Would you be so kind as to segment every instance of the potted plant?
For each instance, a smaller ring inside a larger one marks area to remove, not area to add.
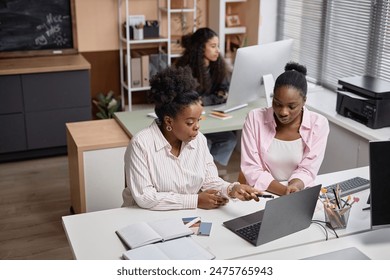
[[[108,119],[112,118],[114,113],[118,111],[121,107],[121,100],[115,98],[114,93],[113,91],[109,91],[107,94],[101,93],[97,93],[97,98],[91,101],[95,104],[99,111],[100,112],[96,113],[96,117],[100,119]]]

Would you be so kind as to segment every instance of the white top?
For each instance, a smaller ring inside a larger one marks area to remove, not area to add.
[[[218,176],[218,172],[212,157],[207,146],[207,141],[204,135],[200,131],[195,139],[187,143],[183,142],[180,153],[178,157],[174,156],[171,152],[172,147],[162,134],[156,122],[154,120],[151,125],[138,133],[133,137],[128,146],[125,153],[125,171],[127,188],[123,191],[124,206],[134,205],[134,200],[140,207],[155,210],[163,210],[197,208],[198,194],[199,190],[214,189],[220,190],[223,196],[227,197],[227,188],[230,183],[223,180]]]
[[[278,166],[279,168],[272,170],[272,174],[275,179],[279,181],[287,181],[290,177],[292,173],[297,167],[302,160],[304,145],[302,138],[296,140],[290,141],[286,141],[274,138],[269,148],[268,152],[269,162],[273,162],[273,166]]]

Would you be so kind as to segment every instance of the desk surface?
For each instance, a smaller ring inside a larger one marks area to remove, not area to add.
[[[266,106],[266,102],[265,98],[262,98],[257,101],[250,103],[247,107],[228,113],[234,117],[226,120],[222,120],[214,118],[209,116],[209,114],[213,108],[218,106],[210,106],[204,107],[205,111],[206,111],[205,118],[201,123],[201,127],[200,129],[203,134],[226,131],[241,130],[246,117],[249,111],[253,109]],[[147,114],[153,112],[153,109],[144,109],[140,110],[127,112],[119,112],[114,114],[115,118],[127,134],[131,137],[141,130],[149,125],[153,120],[152,118],[147,116]]]
[[[78,151],[93,150],[108,148],[119,147],[127,146],[130,140],[128,136],[121,128],[115,120],[111,119],[107,119],[105,120],[96,120],[80,122],[66,123],[66,128],[69,133],[69,135],[73,140],[76,146]]]
[[[36,73],[55,72],[69,71],[84,70],[88,70],[92,67],[87,60],[80,54],[73,55],[60,55],[32,57],[16,58],[8,58],[0,59],[0,75],[28,74]]]
[[[302,259],[315,256],[322,254],[325,254],[348,248],[355,247],[371,259],[378,260],[390,260],[390,228],[375,229],[377,230],[368,231],[339,238],[334,238],[327,241],[314,243],[285,249],[262,254],[255,254],[246,256],[238,259],[255,259],[274,260],[285,259],[287,255],[291,259]]]
[[[119,259],[126,249],[114,232],[129,224],[141,221],[152,221],[174,216],[183,217],[200,216],[202,220],[213,224],[210,236],[194,236],[193,238],[210,251],[219,259],[243,258],[252,255],[268,253],[305,244],[325,242],[324,229],[314,223],[306,229],[263,245],[255,247],[231,232],[222,225],[224,221],[259,210],[264,208],[265,201],[263,198],[260,202],[232,202],[222,208],[214,210],[204,210],[200,209],[171,211],[153,211],[137,208],[121,208],[63,217],[63,225],[74,255],[75,259]],[[346,236],[370,230],[370,222],[369,211],[362,211],[368,196],[368,190],[355,194],[360,197],[360,202],[356,204],[352,208],[347,228],[338,231],[338,236]],[[368,178],[368,167],[364,167],[317,176],[317,182],[326,185],[357,176]],[[324,219],[322,204],[318,203],[313,219]],[[283,255],[283,259],[294,259],[295,255]],[[336,237],[329,233],[331,239]]]

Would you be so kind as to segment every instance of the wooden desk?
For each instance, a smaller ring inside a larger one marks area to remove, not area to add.
[[[214,210],[205,210],[199,209],[171,211],[152,211],[139,208],[121,208],[63,217],[63,224],[75,259],[119,259],[126,249],[114,232],[129,224],[141,221],[147,221],[158,220],[174,216],[183,218],[184,217],[200,216],[202,220],[213,224],[210,236],[193,236],[203,247],[210,250],[219,259],[227,259],[244,257],[257,254],[262,254],[316,242],[323,242],[325,238],[324,229],[315,224],[304,230],[257,247],[252,245],[222,226],[223,221],[263,209],[266,201],[262,199],[259,203],[255,202],[232,201],[222,208]],[[360,210],[365,207],[369,191],[366,190],[357,194],[361,202],[355,204],[351,211],[347,228],[338,231],[338,236],[346,236],[370,230],[370,212]],[[319,176],[316,181],[325,185],[357,176],[368,178],[368,166]],[[314,219],[324,220],[324,212],[320,201],[314,215]],[[295,256],[284,255],[285,259],[291,259]],[[331,239],[336,237],[329,233]]]
[[[117,123],[114,119],[101,120],[71,123],[66,124],[67,133],[68,151],[70,185],[72,208],[75,213],[83,213],[87,211],[94,211],[120,207],[122,200],[121,194],[125,185],[124,178],[124,153],[130,139]]]

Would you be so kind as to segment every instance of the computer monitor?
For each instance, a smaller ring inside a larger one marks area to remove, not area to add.
[[[270,43],[263,44],[239,48],[237,51],[233,69],[232,77],[230,85],[228,98],[225,106],[218,107],[214,110],[225,112],[229,112],[229,108],[242,108],[250,102],[262,97],[269,97],[270,91],[272,92],[274,81],[284,70],[286,63],[290,61],[292,56],[293,39],[288,39],[287,40],[277,41]],[[274,77],[267,76],[269,84],[266,85],[268,89],[267,96],[266,94],[263,80],[263,76],[271,74]]]
[[[370,191],[371,223],[372,228],[390,226],[390,205],[389,201],[390,195],[390,174],[389,170],[390,162],[390,140],[385,140],[381,141],[369,141],[370,179]]]

